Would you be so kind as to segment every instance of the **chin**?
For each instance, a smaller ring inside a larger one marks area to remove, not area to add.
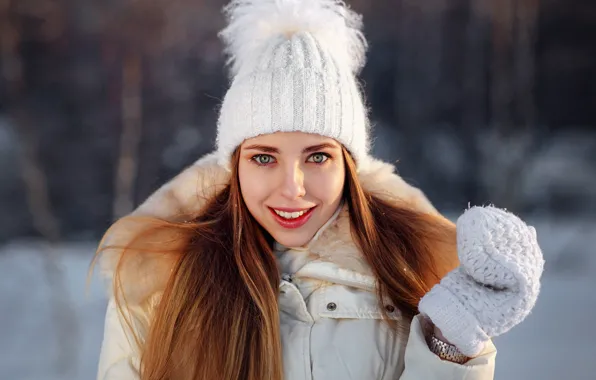
[[[271,234],[275,241],[285,247],[291,248],[300,247],[307,245],[310,241],[314,235],[306,232],[301,232],[297,231],[291,232],[283,232],[275,231],[277,233]]]

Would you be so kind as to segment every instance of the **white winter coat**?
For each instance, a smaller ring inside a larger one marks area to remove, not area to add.
[[[345,208],[341,208],[319,232],[305,250],[278,248],[280,268],[284,274],[280,280],[279,297],[281,332],[285,380],[492,380],[496,353],[494,345],[490,342],[481,354],[463,365],[441,360],[428,349],[423,330],[423,319],[418,315],[403,333],[393,333],[382,319],[375,293],[375,279],[350,237],[349,217]],[[204,199],[211,196],[227,182],[227,172],[216,166],[211,156],[206,156],[160,189],[134,212],[138,215],[150,215],[172,219],[181,212],[194,213],[204,204]],[[157,303],[169,272],[168,263],[160,256],[149,256],[124,266],[122,273],[123,287],[141,335],[150,321],[152,311]],[[99,360],[98,380],[138,380],[138,354],[130,334],[115,308],[114,300],[110,298],[106,315],[104,339]],[[425,212],[437,212],[423,194],[403,181],[393,170],[393,166],[377,161],[372,161],[361,168],[359,176],[364,187],[380,196],[398,198]],[[107,236],[105,244],[126,242],[139,226],[131,224],[114,228]],[[101,263],[104,274],[110,277],[119,252],[107,251]],[[391,305],[385,305],[391,318],[400,319],[402,315]]]

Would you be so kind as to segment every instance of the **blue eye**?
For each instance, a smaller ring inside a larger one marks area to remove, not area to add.
[[[274,162],[275,162],[275,160],[273,156],[265,154],[259,154],[252,157],[252,159],[259,165],[268,165]]]
[[[321,164],[325,162],[329,159],[329,155],[324,153],[314,153],[308,158],[308,162],[312,162],[316,164]]]

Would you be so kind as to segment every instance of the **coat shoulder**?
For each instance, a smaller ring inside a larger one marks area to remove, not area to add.
[[[359,179],[363,187],[367,190],[383,199],[388,200],[400,201],[419,211],[427,213],[438,214],[437,210],[422,190],[404,180],[396,171],[396,167],[392,164],[374,158],[370,158],[361,167],[358,173]]]
[[[229,183],[230,172],[217,164],[217,157],[212,152],[193,163],[153,193],[130,214],[118,220],[106,231],[98,248],[98,264],[101,275],[107,286],[108,296],[113,297],[118,289],[130,304],[140,304],[164,288],[175,263],[174,257],[156,252],[143,252],[133,255],[124,255],[124,247],[134,247],[135,239],[157,220],[179,222],[194,218],[210,200]],[[168,231],[151,235],[151,240],[156,242],[160,239],[169,239]],[[119,281],[115,283],[115,273],[118,269]]]

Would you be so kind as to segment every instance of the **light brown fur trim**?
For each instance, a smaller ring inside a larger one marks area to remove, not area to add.
[[[215,156],[211,154],[200,159],[155,192],[129,216],[122,219],[112,226],[106,234],[102,246],[124,247],[147,225],[142,221],[134,218],[146,216],[171,221],[181,221],[189,219],[198,214],[208,201],[229,182],[230,172],[217,164]],[[128,302],[135,304],[143,302],[162,290],[165,286],[173,264],[170,256],[156,253],[147,253],[126,261],[122,264],[121,275],[124,294]],[[371,158],[365,165],[361,165],[358,175],[363,187],[383,199],[402,201],[414,208],[427,213],[438,213],[422,191],[408,184],[396,173],[393,165]],[[368,268],[351,238],[347,209],[343,209],[338,218],[309,248],[323,260],[333,262],[343,267],[370,275]],[[121,249],[107,249],[100,258],[101,273],[111,282],[114,270],[121,254]],[[167,239],[176,237],[158,236]],[[110,287],[110,296],[114,290]]]

